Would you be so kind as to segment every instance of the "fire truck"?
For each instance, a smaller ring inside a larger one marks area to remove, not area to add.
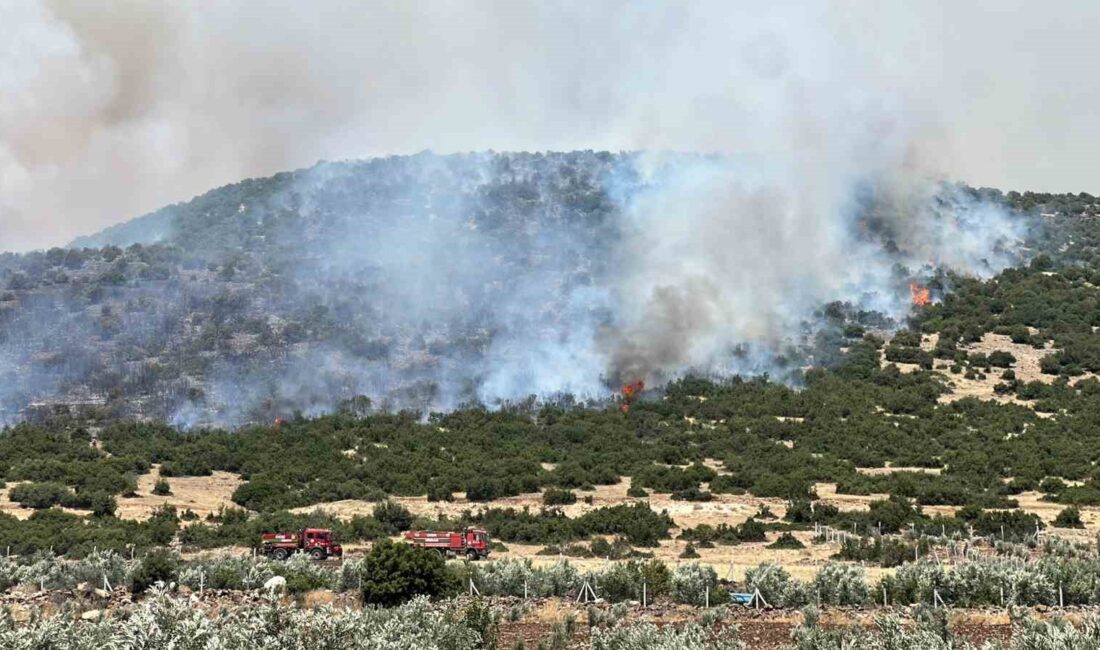
[[[305,528],[297,532],[263,534],[260,549],[263,554],[278,560],[286,560],[291,554],[300,552],[307,553],[315,560],[324,560],[330,557],[342,558],[342,546],[336,542],[330,529]]]
[[[460,532],[420,531],[409,531],[404,534],[405,539],[414,546],[435,550],[445,558],[450,557],[464,557],[472,561],[487,558],[490,553],[490,540],[487,532],[482,529],[467,528]]]

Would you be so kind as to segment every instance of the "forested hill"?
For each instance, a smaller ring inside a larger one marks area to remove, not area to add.
[[[233,184],[77,241],[69,248],[0,258],[0,421],[18,418],[27,405],[82,404],[128,414],[171,418],[179,423],[269,421],[278,416],[330,410],[342,400],[364,395],[383,396],[388,406],[422,407],[473,399],[498,333],[506,327],[517,340],[568,330],[570,292],[608,271],[604,245],[612,239],[610,187],[629,192],[633,182],[620,155],[581,152],[569,154],[416,156],[330,164]]]
[[[233,184],[50,251],[0,255],[0,424],[74,408],[101,416],[152,417],[185,426],[258,422],[343,409],[449,408],[476,401],[521,400],[534,393],[568,403],[570,389],[594,398],[611,396],[611,382],[574,372],[581,361],[591,364],[578,340],[599,341],[599,327],[613,320],[605,288],[624,262],[615,253],[629,199],[651,187],[660,169],[644,176],[636,154],[578,153],[421,155],[336,163]],[[953,187],[952,195],[994,202],[1035,221],[1029,253],[1046,253],[1028,270],[1006,272],[1005,277],[1034,283],[1027,289],[1071,291],[1078,312],[1090,325],[1091,283],[1098,204],[1092,196],[1021,194]],[[948,297],[931,322],[948,333],[939,339],[944,350],[980,331],[1019,325],[1041,328],[1066,349],[1047,366],[1088,367],[1089,331],[1040,313],[1017,317],[996,297],[954,313],[949,295],[962,289],[994,297],[1004,282],[970,280],[932,270],[928,275],[934,294]],[[791,370],[794,382],[803,365],[832,365],[864,330],[905,325],[850,304],[822,305],[807,339],[790,343],[766,368]],[[681,155],[672,161],[708,159]]]

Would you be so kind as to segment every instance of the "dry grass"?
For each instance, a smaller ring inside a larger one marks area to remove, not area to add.
[[[963,347],[967,352],[989,354],[998,351],[1010,352],[1017,359],[1012,368],[1018,380],[1024,382],[1038,381],[1050,384],[1055,377],[1041,373],[1039,360],[1052,352],[1054,346],[1049,342],[1040,350],[1029,345],[1012,343],[1010,336],[986,333],[979,342]],[[1000,377],[1001,369],[995,368],[982,379],[968,379],[962,374],[952,374],[941,370],[952,387],[952,392],[941,396],[940,401],[946,403],[969,397],[1006,403],[1013,403],[1030,406],[1029,401],[1019,400],[1013,395],[1002,395],[994,392],[994,386],[1002,381]]]
[[[146,520],[155,509],[167,504],[175,506],[179,512],[189,509],[201,517],[214,513],[224,507],[234,506],[231,497],[235,489],[243,483],[238,475],[225,472],[214,472],[212,476],[204,477],[173,477],[167,478],[172,494],[165,496],[152,495],[153,486],[159,477],[159,467],[154,466],[154,471],[138,477],[138,497],[118,499],[118,517],[135,520]]]

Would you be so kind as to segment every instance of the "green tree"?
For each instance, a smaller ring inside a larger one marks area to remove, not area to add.
[[[176,580],[178,575],[179,563],[178,557],[168,549],[162,548],[156,548],[147,553],[130,577],[130,583],[131,591],[136,594],[142,593],[159,582],[167,584]]]
[[[377,504],[373,510],[373,516],[386,530],[391,535],[407,530],[411,527],[413,518],[409,510],[403,506],[391,500],[388,499]]]
[[[447,572],[444,559],[437,552],[383,539],[376,542],[364,559],[360,569],[362,581],[362,599],[365,604],[387,606],[399,605],[418,595],[426,595],[433,597],[448,595],[456,590],[456,585]]]

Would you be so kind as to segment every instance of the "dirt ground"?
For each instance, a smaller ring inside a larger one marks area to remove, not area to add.
[[[189,509],[202,517],[226,507],[236,507],[231,500],[232,494],[244,481],[235,474],[224,472],[215,472],[210,477],[166,477],[172,494],[168,496],[158,496],[152,494],[153,487],[159,477],[159,468],[155,466],[153,471],[138,478],[137,498],[118,498],[118,516],[122,518],[141,520],[147,519],[157,507],[167,504],[173,504],[180,512]]]

